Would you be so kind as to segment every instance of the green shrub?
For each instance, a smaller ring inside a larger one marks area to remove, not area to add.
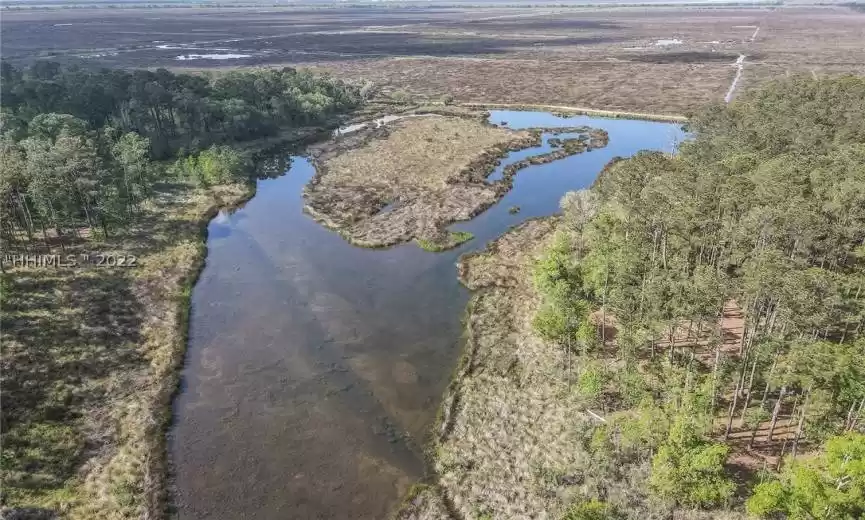
[[[230,147],[222,145],[215,145],[197,154],[178,159],[171,168],[171,173],[177,177],[191,180],[202,186],[209,186],[240,181],[247,177],[252,165],[248,157]]]
[[[735,485],[725,472],[724,466],[730,449],[726,444],[707,442],[699,433],[696,423],[689,417],[681,416],[676,418],[665,443],[659,449],[652,461],[652,473],[650,479],[650,487],[659,496],[685,506],[698,507],[709,507],[723,504],[731,497],[735,489]]]
[[[580,396],[592,403],[597,402],[602,395],[609,381],[609,375],[604,366],[597,362],[590,362],[582,370],[579,377],[577,388]]]
[[[834,437],[827,441],[825,450],[819,457],[805,461],[791,461],[778,477],[758,485],[747,503],[747,512],[759,517],[783,517],[792,520],[819,518],[829,520],[844,520],[865,517],[865,434],[852,432],[845,435]]]
[[[561,520],[617,520],[622,517],[607,503],[596,500],[592,500],[578,504],[569,508]]]
[[[416,239],[418,246],[425,251],[434,252],[440,252],[455,248],[465,242],[474,238],[473,233],[462,231],[449,231],[444,242],[420,238]]]

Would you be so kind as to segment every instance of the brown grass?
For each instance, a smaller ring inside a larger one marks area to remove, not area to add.
[[[674,115],[683,115],[713,101],[721,102],[735,74],[733,64],[740,53],[748,55],[740,89],[753,88],[763,81],[790,73],[865,73],[865,52],[861,43],[865,37],[865,14],[841,7],[754,8],[655,8],[534,9],[518,12],[507,18],[467,17],[462,23],[415,25],[400,28],[401,34],[393,37],[429,38],[430,45],[446,46],[467,38],[478,39],[477,55],[404,54],[397,56],[350,56],[322,61],[303,61],[342,77],[369,77],[387,92],[400,89],[430,100],[449,92],[459,102],[566,105],[596,109]],[[680,45],[658,46],[658,40],[679,39]],[[756,25],[761,28],[755,40],[751,41]]]
[[[531,220],[518,226],[491,244],[486,251],[461,257],[459,265],[459,279],[474,292],[465,318],[467,339],[464,356],[446,395],[432,453],[436,484],[408,502],[399,515],[400,520],[430,518],[438,511],[447,510],[452,518],[529,518],[542,514],[550,518],[560,518],[570,505],[593,498],[603,489],[602,498],[632,518],[742,519],[743,515],[734,511],[671,510],[668,506],[649,500],[646,485],[650,469],[647,462],[611,467],[594,458],[586,447],[599,421],[588,412],[577,391],[569,386],[565,377],[565,358],[561,347],[542,340],[533,333],[532,320],[541,300],[532,283],[531,268],[552,240],[559,226],[557,218]]]
[[[321,188],[350,184],[378,185],[384,187],[394,186],[394,191],[432,191],[446,188],[450,178],[477,156],[479,150],[509,143],[514,140],[515,134],[507,130],[460,119],[430,117],[415,119],[396,126],[387,138],[374,140],[366,146],[328,159],[324,165],[327,172],[320,184]]]
[[[415,239],[423,240],[427,244],[456,245],[457,241],[448,240],[443,226],[455,221],[468,219],[497,200],[506,188],[483,180],[499,157],[508,151],[536,144],[539,136],[527,131],[517,132],[484,124],[475,119],[434,115],[403,120],[360,136],[352,136],[326,145],[317,160],[318,174],[306,189],[307,211],[324,224],[339,230],[356,245],[379,247]]]
[[[3,505],[9,508],[31,507],[54,510],[71,519],[160,517],[165,504],[165,432],[170,416],[170,400],[177,383],[177,371],[183,359],[189,291],[204,257],[202,229],[218,207],[235,204],[249,195],[249,187],[237,185],[203,190],[175,184],[163,190],[143,208],[140,227],[102,242],[84,242],[65,252],[112,252],[137,255],[137,268],[91,268],[43,270],[16,268],[3,275],[3,318],[4,430]]]
[[[736,71],[728,64],[664,64],[591,62],[573,63],[550,61],[510,61],[506,59],[475,60],[425,58],[411,59],[390,58],[386,59],[333,61],[316,68],[343,77],[367,78],[386,89],[403,89],[416,96],[433,99],[450,92],[460,103],[484,102],[505,104],[568,105],[597,109],[656,113],[664,115],[680,115],[713,100],[721,99]]]
[[[740,88],[749,89],[764,80],[793,72],[836,73],[865,73],[865,13],[839,6],[679,7],[665,6],[623,7],[513,7],[467,6],[425,9],[332,7],[325,9],[274,7],[265,12],[248,8],[192,9],[49,9],[4,11],[4,57],[17,62],[43,57],[121,67],[168,67],[192,70],[219,70],[260,65],[314,67],[354,80],[366,77],[378,83],[385,96],[401,89],[413,95],[435,101],[451,95],[455,101],[558,105],[681,116],[709,101],[721,101],[735,74],[734,62],[741,52],[748,56]],[[205,51],[225,49],[252,56],[242,60],[174,60],[188,50],[156,47],[155,40]],[[659,40],[681,40],[677,45],[658,45]],[[761,27],[758,36],[751,42],[755,26]],[[92,38],[97,25],[100,38]]]

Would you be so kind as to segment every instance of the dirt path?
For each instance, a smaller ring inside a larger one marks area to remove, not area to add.
[[[737,68],[736,74],[726,94],[724,99],[726,103],[729,103],[732,99],[739,81],[743,73],[746,56],[745,54],[740,54],[737,60],[734,64]]]
[[[542,11],[533,13],[522,13],[502,15],[470,19],[469,18],[468,22],[490,21],[495,20],[515,18],[524,18],[544,16],[551,15],[563,12],[561,9],[557,10]]]
[[[730,103],[733,98],[736,89],[743,74],[747,54],[740,54],[736,61],[733,65],[738,68],[736,74],[724,98],[725,103]],[[761,29],[761,25],[754,26],[754,31],[748,41],[749,43],[753,43],[756,39]]]

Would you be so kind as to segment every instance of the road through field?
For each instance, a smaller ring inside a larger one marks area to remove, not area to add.
[[[738,83],[741,78],[743,72],[746,55],[741,53],[734,65],[737,66],[737,71],[735,76],[726,94],[724,99],[726,103],[729,103],[732,99],[734,93]]]
[[[745,62],[747,55],[741,53],[734,64],[737,68],[736,74],[724,98],[725,103],[729,103],[733,97],[744,70]],[[756,39],[762,26],[758,25],[754,27],[754,31],[748,41],[749,43],[753,43]]]

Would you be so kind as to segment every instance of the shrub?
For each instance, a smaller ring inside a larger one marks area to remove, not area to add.
[[[792,461],[777,478],[758,484],[747,504],[748,513],[761,517],[784,517],[793,520],[819,518],[830,520],[842,520],[865,517],[865,434],[852,432],[842,436],[833,437],[827,442],[825,451],[817,458],[806,461]]]
[[[225,145],[217,145],[209,148],[197,154],[178,159],[171,168],[171,173],[178,177],[191,180],[202,186],[208,186],[220,184],[225,184],[242,180],[251,168],[251,161],[243,154]]]
[[[706,441],[699,433],[694,421],[687,417],[681,416],[676,418],[665,443],[661,446],[652,461],[652,474],[650,480],[650,486],[658,496],[686,506],[705,507],[720,505],[730,498],[735,489],[735,485],[725,473],[724,466],[729,450],[728,445]]]
[[[606,503],[596,500],[581,503],[571,507],[563,516],[562,520],[617,520],[622,517],[617,514],[613,508]]]

